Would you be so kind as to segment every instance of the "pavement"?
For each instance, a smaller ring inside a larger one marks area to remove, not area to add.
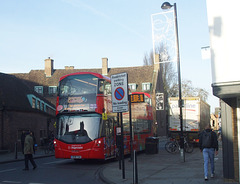
[[[119,162],[117,161],[110,163],[102,169],[101,176],[100,178],[105,182],[111,184],[154,184],[158,183],[165,184],[201,184],[203,183],[215,184],[229,183],[226,181],[224,181],[223,174],[223,168],[222,151],[221,142],[219,142],[219,152],[218,156],[215,156],[215,177],[210,179],[210,164],[209,167],[209,178],[206,182],[204,179],[203,160],[203,156],[198,147],[194,148],[193,153],[185,153],[185,163],[183,158],[180,153],[174,154],[169,153],[166,151],[164,146],[166,142],[166,139],[160,139],[159,144],[159,149],[158,153],[154,154],[138,153],[136,157],[137,157],[137,175],[133,170],[133,162],[129,162],[130,158],[125,158],[124,164],[125,166],[125,172],[119,169]]]
[[[130,157],[125,157],[124,163],[125,167],[124,171],[119,169],[119,161],[108,161],[107,164],[103,164],[103,166],[99,173],[100,179],[106,183],[111,184],[154,184],[158,183],[165,184],[185,184],[189,183],[192,184],[205,183],[214,184],[229,183],[226,181],[224,181],[223,174],[223,167],[222,154],[221,141],[220,143],[218,156],[215,157],[215,177],[211,178],[209,177],[208,181],[204,181],[203,164],[203,157],[198,147],[194,148],[193,153],[185,153],[185,162],[180,153],[172,154],[167,152],[164,146],[167,140],[160,137],[159,143],[158,152],[154,154],[146,154],[145,152],[137,153],[136,158],[137,164],[134,165],[134,161],[130,161]],[[0,153],[0,164],[9,162],[24,161],[24,156],[21,152],[17,152],[17,158],[15,153]],[[39,149],[34,156],[34,159],[55,155],[52,153],[46,154],[43,149]],[[135,173],[133,169],[135,165],[137,169]]]
[[[23,161],[24,159],[24,154],[21,152],[9,152],[6,150],[0,150],[0,164],[12,162]],[[50,152],[46,154],[44,150],[45,149],[39,148],[38,148],[35,153],[36,154],[33,154],[34,159],[46,157],[54,156],[54,153],[52,152]]]

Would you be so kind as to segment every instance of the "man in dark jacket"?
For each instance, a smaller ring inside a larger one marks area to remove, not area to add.
[[[199,146],[202,153],[203,151],[204,165],[204,172],[205,180],[208,180],[208,162],[210,159],[211,167],[211,178],[215,177],[214,176],[214,169],[215,171],[214,162],[214,152],[217,156],[218,152],[218,141],[216,133],[212,131],[211,127],[212,126],[208,125],[204,128],[206,129],[202,131],[199,138]],[[206,142],[210,141],[209,144]]]

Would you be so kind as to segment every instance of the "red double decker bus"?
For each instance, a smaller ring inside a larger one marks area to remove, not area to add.
[[[56,108],[56,117],[57,115],[56,130],[57,134],[54,142],[55,146],[55,157],[58,158],[85,159],[107,159],[116,157],[116,127],[119,126],[117,120],[117,113],[112,113],[111,83],[110,78],[97,73],[87,72],[68,74],[60,78],[58,89],[58,94]],[[132,104],[132,122],[134,129],[134,149],[139,150],[145,149],[145,138],[152,135],[152,114],[151,99],[149,95],[145,93],[145,102],[140,104]],[[130,153],[130,146],[129,141],[130,137],[129,126],[129,118],[128,113],[123,113],[124,139],[124,150],[125,154]]]

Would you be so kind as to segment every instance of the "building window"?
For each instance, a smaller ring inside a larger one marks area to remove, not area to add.
[[[43,86],[35,86],[34,89],[38,94],[43,94]]]
[[[36,99],[34,98],[32,98],[32,108],[36,108]]]
[[[151,83],[142,83],[142,90],[145,91],[149,91],[151,88]]]
[[[135,83],[132,83],[128,84],[130,90],[132,91],[136,91],[136,89],[137,85]]]
[[[57,92],[57,86],[49,86],[49,94],[56,94]]]
[[[40,109],[40,101],[37,101],[37,109]]]
[[[40,110],[43,111],[43,103],[41,103],[40,106]]]
[[[44,146],[45,144],[45,142],[46,138],[45,140],[46,136],[46,130],[42,129],[40,129],[40,137],[41,145]]]

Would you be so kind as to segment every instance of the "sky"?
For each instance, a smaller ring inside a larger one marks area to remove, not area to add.
[[[73,66],[76,68],[102,68],[102,58],[107,57],[109,68],[121,67],[142,66],[144,55],[149,54],[153,47],[151,15],[162,12],[161,6],[164,1],[154,0],[149,1],[143,0],[100,0],[43,0],[39,1],[33,0],[10,0],[6,1],[0,1],[0,21],[1,25],[0,34],[0,72],[5,73],[27,73],[33,70],[40,70],[44,69],[44,60],[50,57],[54,60],[54,69],[62,69],[66,66]],[[208,28],[206,4],[205,0],[177,0],[168,2],[177,4],[179,44],[181,69],[181,76],[182,80],[191,80],[194,87],[205,89],[209,94],[207,103],[211,106],[211,112],[214,112],[214,108],[219,106],[218,98],[212,96],[212,88],[211,63],[210,59],[203,60],[201,56],[201,47],[209,46],[209,32]]]

